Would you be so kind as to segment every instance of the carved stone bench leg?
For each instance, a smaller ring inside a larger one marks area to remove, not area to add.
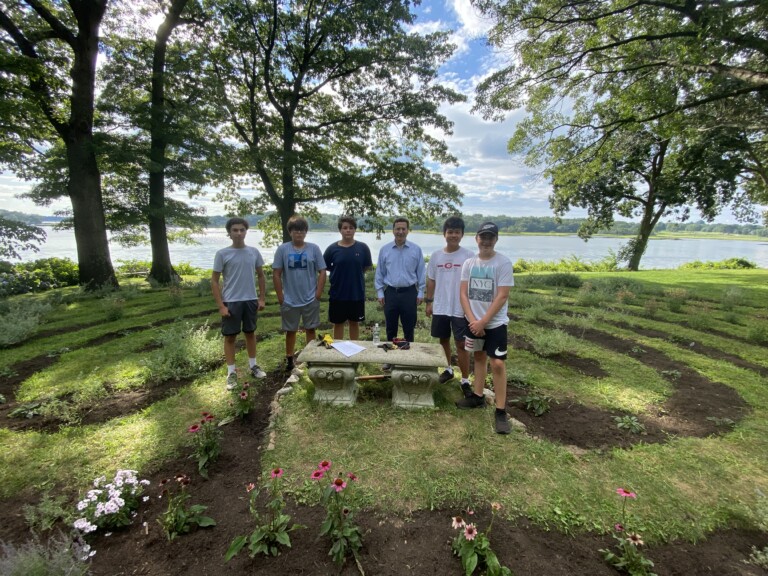
[[[402,367],[394,366],[392,370],[392,379],[393,383],[392,402],[394,406],[405,408],[434,408],[433,390],[438,381],[438,376],[434,367],[422,369],[414,367]]]
[[[325,364],[311,363],[308,369],[309,376],[315,387],[314,399],[319,402],[340,405],[352,405],[356,402],[357,390],[357,383],[355,379],[356,372],[355,367],[348,364]]]

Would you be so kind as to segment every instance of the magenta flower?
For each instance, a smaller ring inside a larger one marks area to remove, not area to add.
[[[324,472],[330,470],[331,466],[332,466],[332,462],[328,460],[322,460],[318,465],[318,469]]]
[[[474,524],[467,524],[464,529],[464,535],[465,539],[469,541],[474,540],[477,534],[477,530]]]
[[[323,470],[318,469],[318,470],[313,471],[311,477],[312,480],[319,480],[323,478],[325,473]]]
[[[347,483],[340,477],[333,480],[332,485],[336,491],[336,492],[340,492],[347,487]]]
[[[249,483],[248,485],[247,483],[246,490],[248,494],[256,488],[255,483]]]
[[[195,423],[188,428],[188,432],[193,433],[195,433],[199,431],[200,429],[200,424],[196,423]]]
[[[623,532],[624,530],[624,528],[622,524],[620,523],[618,523],[614,525],[614,530],[617,532]]]
[[[204,417],[202,418],[206,418],[211,415],[209,412],[205,411],[200,414]]]
[[[350,473],[347,474],[347,477],[352,481],[357,481],[358,479],[358,478],[355,474],[350,472]]]
[[[623,488],[616,488],[616,493],[620,496],[624,498],[630,498],[634,499],[636,498],[636,494],[635,493],[630,491]]]
[[[461,516],[457,516],[452,518],[452,528],[454,529],[458,529],[463,528],[466,524],[464,520]]]
[[[283,476],[284,470],[283,469],[278,467],[271,470],[271,478],[279,478]]]

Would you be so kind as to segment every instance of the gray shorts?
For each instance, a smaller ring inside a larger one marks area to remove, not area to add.
[[[256,300],[229,302],[224,303],[231,315],[222,318],[221,331],[222,335],[227,336],[238,335],[241,331],[247,333],[251,333],[255,331],[257,324],[257,314],[258,308]]]
[[[280,308],[282,323],[282,331],[297,332],[301,324],[306,329],[314,329],[318,327],[320,323],[320,302],[316,299],[314,302],[300,307],[294,307],[284,304]]]

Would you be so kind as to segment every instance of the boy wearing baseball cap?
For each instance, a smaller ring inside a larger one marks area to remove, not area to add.
[[[490,365],[495,395],[495,431],[500,434],[509,434],[510,428],[506,411],[506,375],[508,308],[509,288],[514,285],[512,261],[494,250],[498,237],[498,226],[492,222],[485,222],[479,228],[475,237],[479,254],[465,261],[462,267],[460,297],[463,310],[469,325],[469,333],[466,343],[467,350],[474,354],[474,383],[473,394],[456,402],[457,407],[464,409],[484,407],[485,402],[483,393],[488,361]]]

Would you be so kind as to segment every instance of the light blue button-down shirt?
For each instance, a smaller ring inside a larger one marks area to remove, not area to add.
[[[385,286],[390,286],[399,288],[417,285],[417,298],[423,298],[426,281],[426,270],[423,253],[419,246],[406,240],[402,247],[398,247],[394,241],[387,244],[380,249],[377,264],[374,280],[374,286],[379,298],[383,298]]]

